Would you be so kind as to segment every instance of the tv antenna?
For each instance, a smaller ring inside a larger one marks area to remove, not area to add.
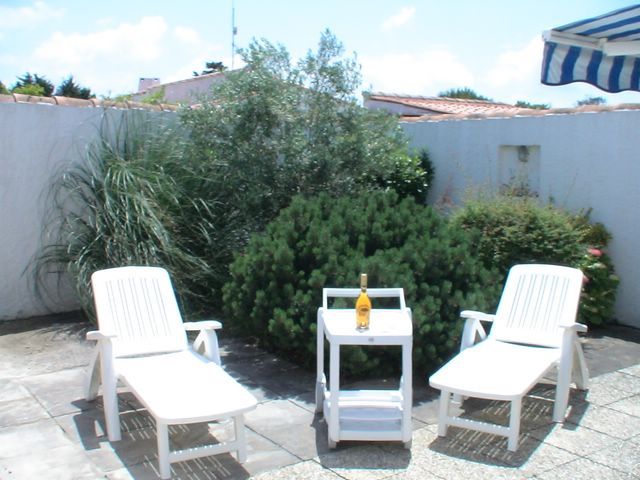
[[[232,13],[231,17],[232,27],[231,58],[231,70],[235,69],[234,68],[235,50],[235,38],[237,34],[237,28],[235,22],[235,2],[236,1],[232,0]]]

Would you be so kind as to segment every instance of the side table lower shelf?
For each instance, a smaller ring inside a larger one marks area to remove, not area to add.
[[[329,446],[333,448],[338,440],[403,441],[406,448],[410,448],[411,444],[410,435],[406,441],[407,434],[403,430],[403,407],[405,403],[400,390],[340,390],[338,404],[339,426],[339,439],[333,439],[329,435]],[[331,423],[331,393],[327,390],[324,395],[323,412],[327,423]]]

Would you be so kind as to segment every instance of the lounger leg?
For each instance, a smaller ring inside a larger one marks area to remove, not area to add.
[[[573,367],[575,374],[575,379],[576,387],[581,390],[588,390],[588,385],[589,373],[584,354],[582,347],[580,344],[578,339],[576,338],[574,348],[574,362]]]
[[[447,418],[449,414],[449,406],[451,395],[449,391],[442,390],[441,392],[439,408],[438,427],[438,436],[445,437],[447,433],[448,427],[448,423]]]
[[[241,414],[236,416],[234,421],[235,427],[235,435],[237,446],[237,458],[239,463],[244,463],[247,457],[246,444],[244,422],[244,418],[243,414]]]
[[[508,450],[514,452],[518,449],[518,445],[520,426],[521,409],[522,397],[516,399],[511,402],[511,406],[509,426],[508,446]]]
[[[168,426],[160,421],[156,420],[157,426],[158,461],[159,465],[160,477],[163,479],[169,479],[171,475],[171,470],[169,458],[169,439]]]
[[[558,370],[558,375],[556,389],[556,395],[553,413],[553,421],[559,423],[564,421],[568,402],[570,388],[571,376],[573,369],[574,343],[574,336],[569,332],[564,332],[562,352]]]
[[[101,373],[100,368],[100,348],[96,345],[92,354],[92,356],[86,372],[84,391],[85,393],[85,399],[88,401],[92,401],[96,399],[98,394],[100,382],[100,377]]]
[[[121,440],[121,434],[117,394],[117,380],[113,365],[111,362],[112,354],[110,342],[101,342],[101,370],[104,411],[108,438],[112,442]]]

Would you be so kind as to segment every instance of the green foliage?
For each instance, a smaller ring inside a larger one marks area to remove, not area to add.
[[[356,287],[361,271],[369,274],[369,287],[404,287],[407,303],[413,310],[414,334],[414,366],[426,371],[442,363],[459,344],[460,324],[459,313],[462,308],[493,308],[501,286],[494,273],[486,269],[479,260],[470,255],[471,245],[467,236],[461,229],[450,228],[447,221],[429,207],[417,204],[412,198],[400,199],[395,192],[375,192],[354,197],[332,198],[324,193],[308,201],[299,196],[269,225],[264,233],[253,236],[244,253],[237,256],[231,267],[232,280],[223,287],[226,327],[245,335],[254,335],[263,346],[309,366],[315,361],[317,308],[321,305],[323,287]],[[355,347],[345,350],[343,363],[346,372],[380,373],[398,365],[388,351]]]
[[[36,96],[46,96],[44,89],[41,85],[34,84],[25,85],[13,88],[12,93]]]
[[[28,72],[21,77],[18,77],[18,80],[12,88],[12,92],[17,93],[21,93],[48,97],[52,96],[54,89],[54,85],[43,76],[36,74],[33,75]],[[33,92],[39,92],[37,93],[31,93]]]
[[[51,212],[46,216],[54,223],[47,226],[49,246],[44,249],[36,260],[37,279],[47,272],[66,271],[71,275],[84,310],[92,317],[93,306],[89,286],[91,274],[98,269],[126,265],[159,265],[169,270],[186,307],[196,304],[198,299],[209,294],[204,285],[206,277],[210,276],[210,268],[204,261],[191,253],[189,245],[202,236],[200,219],[206,215],[206,207],[191,197],[190,186],[186,180],[192,178],[182,160],[183,134],[172,125],[150,120],[143,112],[129,112],[121,123],[113,124],[105,112],[99,139],[87,148],[82,161],[68,167],[55,179],[50,195]]]
[[[583,99],[576,102],[576,106],[578,107],[588,105],[603,105],[607,103],[607,102],[606,98],[602,97],[590,97],[588,96]]]
[[[141,102],[146,104],[157,105],[161,104],[165,102],[165,88],[161,87],[156,89],[151,93],[142,98]]]
[[[426,203],[429,190],[432,184],[435,173],[435,168],[431,161],[427,150],[423,149],[417,154],[413,156],[399,156],[393,165],[391,170],[371,180],[371,184],[378,184],[383,190],[393,190],[402,197],[411,197],[420,203]]]
[[[588,279],[581,301],[579,320],[593,326],[601,325],[613,322],[613,307],[618,280],[608,256],[599,249],[599,256],[590,253],[594,246],[604,247],[610,236],[601,224],[589,224],[587,217],[583,215],[575,216],[550,205],[541,207],[533,198],[503,196],[492,199],[483,199],[470,202],[453,216],[453,222],[476,236],[475,247],[487,267],[495,267],[505,275],[511,266],[521,263],[546,263],[572,266],[581,269]]]
[[[199,73],[195,71],[193,72],[193,76],[207,75],[208,74],[223,72],[227,70],[227,66],[224,66],[223,62],[211,61],[213,62],[206,62],[206,69]]]
[[[8,94],[10,93],[8,89],[6,87],[1,81],[0,84],[0,94]]]
[[[463,88],[452,88],[448,90],[439,93],[438,96],[441,97],[452,98],[467,99],[487,101],[493,101],[490,98],[480,95],[470,88],[465,87]]]
[[[517,101],[515,104],[516,107],[533,109],[546,110],[551,108],[551,104],[535,104],[525,101]]]
[[[72,76],[70,76],[66,79],[57,87],[55,95],[60,96],[73,98],[88,99],[96,97],[91,92],[90,88],[83,87],[75,83]]]
[[[322,192],[340,195],[381,188],[398,188],[404,193],[419,196],[426,193],[425,175],[420,166],[407,153],[407,140],[395,119],[381,112],[375,112],[361,107],[356,98],[356,89],[360,82],[359,68],[354,59],[344,56],[343,47],[329,31],[322,33],[317,52],[310,52],[294,65],[286,49],[263,40],[252,42],[241,54],[246,65],[243,70],[226,72],[225,81],[214,85],[211,95],[215,102],[205,101],[196,109],[181,110],[181,119],[191,135],[190,163],[207,166],[208,188],[221,193],[222,202],[211,206],[218,227],[231,232],[232,245],[218,245],[216,252],[228,252],[227,265],[231,262],[233,252],[242,248],[251,233],[261,231],[295,195],[312,196]],[[210,263],[211,248],[206,247],[200,254]]]
[[[601,326],[611,322],[613,314],[617,288],[619,284],[619,279],[615,274],[611,259],[603,250],[595,248],[587,248],[576,266],[581,269],[585,276],[585,282],[580,307],[580,317],[582,321],[594,326]]]

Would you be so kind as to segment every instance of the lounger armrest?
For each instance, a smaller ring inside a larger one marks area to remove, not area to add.
[[[216,330],[221,329],[222,325],[219,321],[211,320],[203,320],[205,321],[190,322],[186,322],[183,324],[186,331],[200,331],[193,343],[193,350],[203,355],[210,360],[220,365],[221,365],[221,361]]]
[[[579,332],[584,333],[588,331],[588,327],[586,325],[578,323],[571,323],[573,324],[565,325],[560,325],[561,328],[568,329],[572,329],[576,332]]]
[[[189,322],[184,322],[183,324],[186,331],[212,330],[221,329],[222,327],[221,322],[214,320],[201,320],[203,321]]]
[[[88,331],[86,335],[86,339],[91,341],[110,340],[118,335],[114,334],[110,334],[99,330],[94,330],[92,331]]]
[[[487,334],[481,322],[483,321],[492,322],[496,316],[476,311],[466,310],[461,312],[460,316],[466,319],[462,335],[461,342],[460,351],[462,351],[469,347],[473,346],[478,341],[486,339]]]
[[[495,318],[495,315],[482,312],[469,310],[465,310],[460,313],[460,317],[467,319],[476,319],[482,321],[493,322]]]

